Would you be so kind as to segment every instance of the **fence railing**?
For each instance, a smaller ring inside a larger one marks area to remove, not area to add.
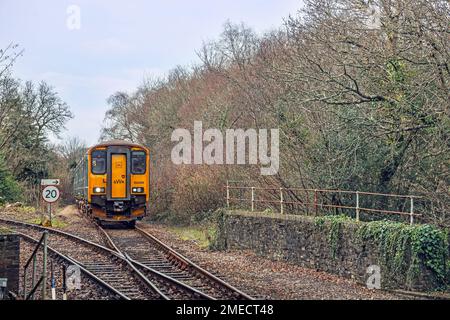
[[[41,299],[44,300],[46,299],[46,293],[47,285],[46,287],[47,279],[47,244],[48,232],[44,230],[43,234],[35,248],[32,254],[26,263],[24,267],[23,280],[23,299],[25,300],[34,299],[34,295],[36,291],[42,283],[42,290]],[[42,266],[41,275],[36,283],[37,259],[37,255],[41,246],[42,246]],[[30,292],[27,292],[27,270],[30,265],[32,262],[31,288]]]
[[[391,214],[409,217],[409,223],[413,225],[415,217],[420,217],[423,215],[414,212],[414,201],[423,197],[412,195],[404,195],[368,192],[344,190],[320,189],[294,188],[241,186],[234,185],[237,181],[227,181],[226,187],[226,199],[227,207],[230,208],[230,202],[247,203],[253,212],[256,205],[264,203],[279,207],[279,213],[284,214],[286,210],[286,206],[301,206],[308,209],[312,209],[315,215],[319,215],[319,209],[345,209],[354,211],[356,220],[360,220],[361,212],[387,214]],[[370,208],[363,205],[361,200],[364,196],[366,204],[371,202],[369,197],[383,197],[398,200],[402,200],[408,202],[409,211],[392,210],[384,208]],[[231,197],[231,191],[237,190],[250,192],[250,198],[236,197]],[[342,201],[335,195],[342,195],[353,196],[352,199],[346,199],[346,201]],[[257,195],[267,194],[270,193],[272,199],[262,198],[257,198]],[[325,203],[327,197],[333,199],[334,197],[334,203]],[[294,196],[299,192],[307,195],[302,198]],[[291,201],[289,198],[295,198]],[[321,203],[318,198],[322,199]],[[353,206],[349,202],[354,204]]]

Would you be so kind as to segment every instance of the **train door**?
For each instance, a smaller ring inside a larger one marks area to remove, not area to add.
[[[127,181],[127,158],[126,154],[111,154],[111,199],[122,199],[127,198],[127,188],[128,190]]]

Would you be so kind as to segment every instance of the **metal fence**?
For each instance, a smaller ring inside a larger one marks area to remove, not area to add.
[[[271,207],[278,207],[281,214],[286,213],[287,209],[290,211],[303,211],[307,214],[319,215],[319,208],[321,211],[333,209],[342,213],[354,213],[355,219],[359,221],[362,213],[373,214],[407,216],[411,225],[414,223],[416,217],[421,217],[422,214],[414,212],[415,201],[423,198],[419,196],[391,194],[343,190],[321,189],[294,188],[272,187],[258,187],[237,185],[240,181],[228,181],[225,187],[226,191],[226,199],[227,207],[230,208],[232,203],[239,203],[254,211],[256,207],[265,204]],[[233,193],[239,192],[237,196]]]
[[[23,300],[34,300],[34,294],[41,284],[42,286],[42,290],[41,299],[44,300],[46,299],[46,295],[47,269],[47,246],[48,232],[44,230],[43,234],[35,248],[32,254],[26,263],[24,267],[23,278]],[[42,267],[41,274],[36,284],[37,268],[37,254],[42,246]],[[27,291],[27,269],[32,261],[31,288],[30,292]]]

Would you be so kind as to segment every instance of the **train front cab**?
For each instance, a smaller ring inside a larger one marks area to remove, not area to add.
[[[138,220],[142,219],[146,214],[149,191],[149,154],[148,149],[138,146],[128,146],[124,145],[112,146],[106,146],[100,145],[92,148],[88,154],[88,173],[89,171],[88,187],[89,193],[88,200],[92,217],[100,221],[116,221],[127,222],[132,225]]]

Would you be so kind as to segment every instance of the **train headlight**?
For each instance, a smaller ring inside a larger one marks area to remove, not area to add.
[[[144,192],[144,188],[142,187],[133,187],[132,190],[133,193],[142,193]]]
[[[105,188],[103,187],[94,187],[93,191],[95,192],[93,193],[103,193],[105,192]]]

